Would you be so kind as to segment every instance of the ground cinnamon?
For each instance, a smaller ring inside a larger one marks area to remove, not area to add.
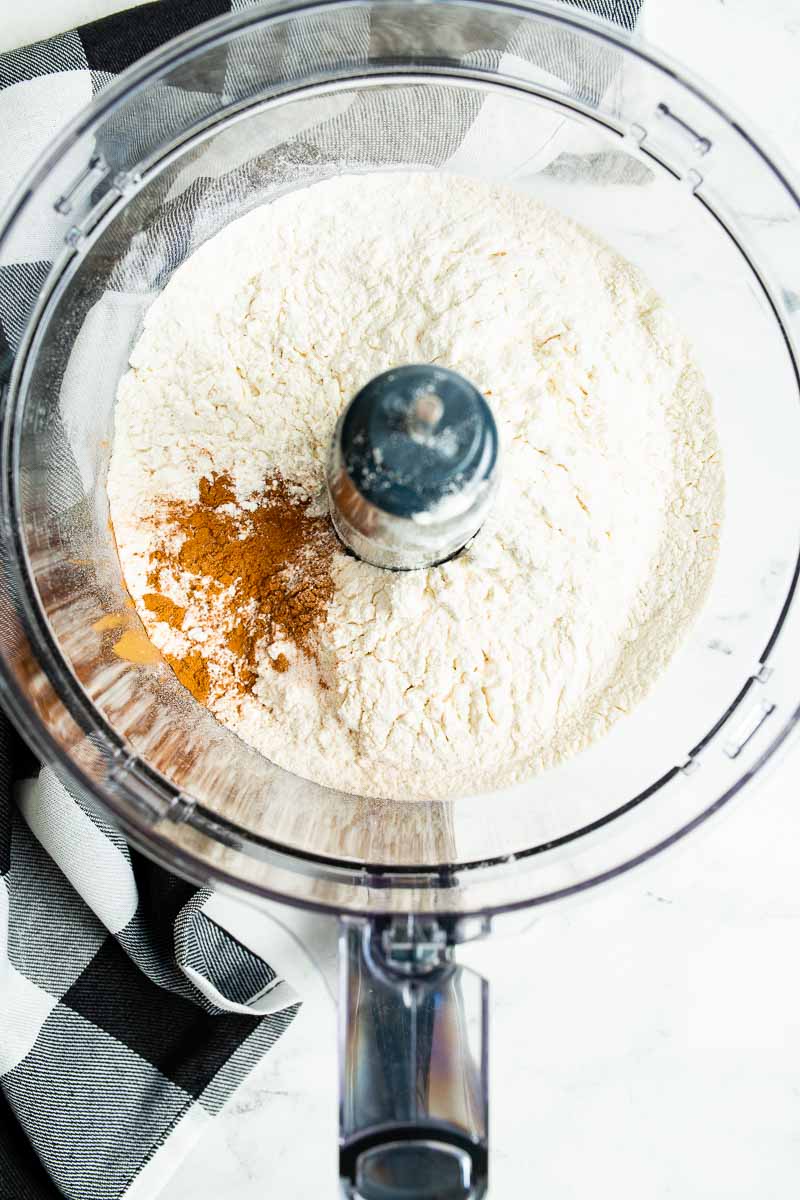
[[[181,684],[185,687],[203,704],[207,701],[210,690],[210,675],[208,666],[202,654],[197,650],[192,650],[182,658],[169,654],[165,655],[165,659],[172,669]]]
[[[143,601],[146,609],[154,613],[157,619],[165,622],[173,628],[180,629],[183,623],[186,611],[185,607],[180,606],[165,596],[153,593],[143,594]]]
[[[176,630],[182,627],[187,609],[166,597],[170,578],[185,589],[187,583],[222,610],[223,639],[234,660],[233,666],[213,659],[203,645],[181,658],[165,656],[180,680],[203,703],[214,686],[253,689],[259,655],[275,640],[291,642],[305,655],[313,658],[316,632],[325,618],[332,593],[331,560],[338,543],[328,517],[309,514],[309,501],[298,497],[280,475],[275,474],[245,508],[237,503],[232,481],[226,473],[201,479],[196,502],[167,501],[157,519],[165,535],[152,557],[148,581],[153,590],[144,597],[146,609]],[[268,659],[277,672],[287,671],[290,659],[282,652]]]
[[[125,661],[141,665],[154,664],[160,661],[160,654],[141,629],[131,628],[124,631],[112,647],[114,654]]]

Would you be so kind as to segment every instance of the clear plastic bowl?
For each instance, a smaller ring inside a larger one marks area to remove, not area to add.
[[[253,8],[200,28],[144,60],[98,97],[37,165],[5,217],[0,261],[37,260],[42,290],[31,309],[21,301],[4,389],[2,452],[4,573],[3,701],[42,756],[119,821],[131,839],[174,870],[261,896],[352,913],[436,912],[456,917],[539,903],[607,879],[692,830],[760,771],[798,721],[800,634],[797,605],[800,416],[796,344],[800,324],[794,266],[800,259],[800,208],[784,172],[739,123],[679,70],[621,34],[545,5],[440,0],[406,3],[382,2]],[[387,171],[398,167],[473,174],[515,186],[576,217],[641,267],[672,307],[692,340],[715,400],[727,476],[727,520],[714,589],[689,639],[649,698],[602,741],[562,766],[508,791],[435,803],[376,802],[316,787],[258,757],[156,668],[115,658],[97,622],[124,609],[127,598],[109,522],[105,490],[116,387],[147,306],[182,260],[229,221],[276,195],[343,171]]]

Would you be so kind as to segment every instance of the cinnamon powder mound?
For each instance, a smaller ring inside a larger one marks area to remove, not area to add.
[[[180,629],[183,623],[186,611],[185,607],[180,606],[165,596],[152,593],[145,593],[142,598],[145,608],[154,613],[158,620],[166,622],[171,628]]]
[[[214,475],[211,480],[205,477],[201,478],[199,482],[199,494],[200,502],[204,507],[216,508],[224,504],[235,504],[237,499],[229,474],[222,475]]]
[[[153,591],[143,597],[147,610],[176,630],[182,627],[186,611],[162,592],[169,578],[189,584],[193,600],[202,599],[214,606],[215,621],[220,624],[229,657],[196,647],[183,657],[165,656],[179,680],[204,704],[213,688],[249,691],[255,686],[260,643],[290,640],[305,656],[314,657],[315,635],[326,616],[333,589],[331,562],[338,543],[328,517],[308,514],[310,501],[297,497],[281,475],[271,476],[261,494],[251,497],[247,507],[238,504],[230,475],[221,474],[201,479],[197,502],[166,500],[156,520],[164,535],[151,558],[148,580]],[[285,672],[291,664],[284,653],[269,659],[275,671]]]
[[[208,665],[199,650],[192,650],[182,658],[167,654],[165,658],[181,684],[188,689],[199,702],[205,704],[209,696],[211,683]]]

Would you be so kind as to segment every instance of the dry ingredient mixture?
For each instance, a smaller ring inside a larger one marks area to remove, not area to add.
[[[366,795],[410,799],[488,790],[554,765],[589,744],[639,701],[659,676],[703,601],[713,572],[722,510],[722,475],[710,401],[687,346],[655,292],[630,264],[571,220],[511,190],[432,173],[340,177],[294,193],[235,221],[182,266],[150,309],[118,394],[114,450],[108,486],[115,533],[128,588],[153,642],[182,683],[230,729],[281,766],[317,782]],[[352,395],[376,373],[406,362],[436,362],[462,372],[490,399],[501,436],[502,483],[491,517],[464,555],[431,570],[393,573],[364,564],[342,552],[325,511],[323,470],[333,425]]]

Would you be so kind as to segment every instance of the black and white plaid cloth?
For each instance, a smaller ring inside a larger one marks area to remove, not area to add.
[[[206,910],[211,896],[171,876],[129,849],[120,834],[77,796],[70,795],[48,767],[40,770],[0,713],[0,1200],[152,1200],[176,1164],[175,1145],[185,1150],[297,1014],[297,997],[272,968],[213,920]],[[57,130],[122,70],[165,41],[202,21],[251,4],[253,0],[161,0],[0,57],[0,203]],[[0,263],[0,388],[6,381],[30,305],[49,270],[47,247],[34,241]],[[168,262],[156,285],[202,240],[202,228],[186,238],[210,188],[221,189],[230,200],[242,179],[234,170],[228,178],[194,180],[165,212],[163,239]],[[428,144],[392,146],[395,161],[468,162],[477,111],[465,110],[454,120],[424,122]],[[643,0],[567,0],[577,7],[632,29]],[[602,61],[580,69],[598,99],[609,79]],[[148,266],[134,263],[109,288],[120,293]],[[529,159],[534,161],[551,134],[532,128]],[[369,45],[368,17],[354,22],[352,36]],[[358,142],[358,108],[343,115]],[[325,131],[317,129],[316,145],[325,148]],[[488,104],[480,119],[492,119]]]
[[[0,939],[7,935],[4,959],[0,959],[0,1080],[4,1101],[0,1117],[0,1194],[4,1200],[64,1196],[95,1200],[123,1196],[154,1196],[177,1162],[173,1153],[159,1160],[157,1152],[168,1137],[177,1135],[187,1147],[291,1021],[298,1007],[269,966],[217,925],[202,911],[209,897],[129,850],[119,833],[78,800],[46,769],[16,787],[16,804],[12,806],[8,780],[0,804],[3,827],[0,848]],[[4,761],[12,761],[17,752],[5,728]]]

